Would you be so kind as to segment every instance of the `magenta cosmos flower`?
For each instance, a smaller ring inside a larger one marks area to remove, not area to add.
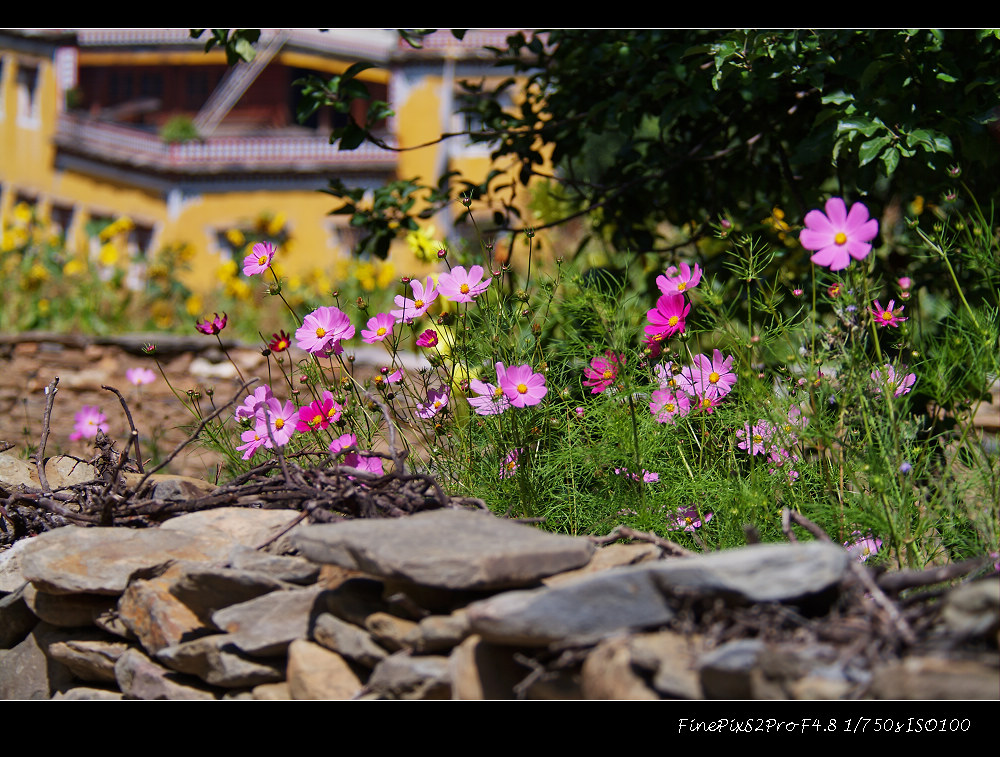
[[[432,348],[437,345],[439,340],[437,332],[432,329],[427,329],[419,335],[416,341],[416,346]]]
[[[72,440],[88,439],[95,439],[98,429],[106,434],[109,429],[106,417],[97,406],[84,405],[74,418],[74,432],[68,437]]]
[[[472,302],[474,298],[486,291],[492,282],[492,275],[483,281],[484,270],[482,266],[474,265],[468,271],[462,266],[455,266],[449,273],[441,274],[438,278],[437,286],[440,294],[447,299],[459,303],[467,303]]]
[[[604,357],[596,357],[591,360],[590,366],[584,369],[585,378],[583,385],[592,387],[591,393],[601,393],[612,386],[618,375],[618,364],[625,364],[625,357],[622,353],[617,356],[611,351],[606,351]]]
[[[810,259],[815,264],[837,271],[847,268],[853,258],[861,261],[872,251],[871,241],[878,235],[878,221],[869,218],[869,211],[863,203],[853,203],[849,213],[844,202],[840,197],[832,197],[825,203],[826,214],[814,209],[805,216],[805,228],[800,234],[799,241],[804,248],[815,252]]]
[[[367,321],[367,330],[363,328],[361,332],[362,340],[366,343],[371,344],[382,341],[392,335],[393,328],[395,324],[395,320],[391,315],[384,313],[380,313]]]
[[[657,277],[656,284],[664,295],[675,294],[681,294],[688,290],[697,286],[700,281],[702,272],[699,266],[695,264],[693,269],[685,262],[681,262],[679,274],[677,266],[671,266],[667,269],[666,274]]]
[[[325,429],[330,425],[331,420],[337,412],[332,395],[326,394],[323,399],[312,403],[299,409],[297,421],[296,430],[301,433]]]
[[[685,330],[685,319],[690,310],[690,305],[685,303],[684,295],[677,294],[664,294],[656,301],[656,307],[647,312],[647,319],[650,324],[644,328],[644,332],[654,338],[659,337],[668,338]]]
[[[355,333],[355,329],[349,318],[344,312],[333,306],[319,308],[306,316],[301,327],[297,330],[295,335],[300,348],[311,353],[320,353],[336,347],[336,343],[343,339],[351,339]]]
[[[200,332],[207,335],[217,335],[225,328],[228,318],[226,312],[220,317],[218,313],[214,313],[214,318],[210,319],[206,318],[202,321],[196,321],[195,328]]]
[[[897,328],[901,322],[909,320],[901,315],[904,309],[904,305],[894,310],[894,300],[890,300],[888,307],[883,309],[878,299],[870,310],[875,319],[876,324],[885,327],[892,327]]]
[[[703,398],[720,399],[730,392],[736,381],[736,375],[731,369],[734,356],[729,356],[724,359],[721,352],[715,349],[711,360],[705,355],[700,354],[694,357],[694,367],[684,367],[681,374],[684,381],[692,394]]]
[[[254,245],[251,253],[244,258],[243,265],[243,273],[248,276],[263,273],[270,267],[275,254],[275,250],[270,242],[261,242]]]
[[[342,460],[344,465],[378,475],[384,475],[382,459],[377,457],[360,456],[356,451],[347,453]],[[331,454],[335,456],[345,449],[352,447],[357,447],[357,439],[355,435],[349,433],[340,436],[330,444],[329,449]]]
[[[533,372],[529,364],[514,366],[504,369],[504,374],[500,378],[500,385],[513,407],[519,408],[538,404],[546,394],[545,378],[543,374]],[[497,367],[498,376],[503,365],[498,363]]]
[[[394,301],[400,309],[390,311],[392,316],[398,320],[404,321],[408,319],[414,319],[423,315],[427,312],[431,303],[437,298],[438,292],[432,279],[429,275],[426,280],[426,286],[416,279],[411,281],[410,285],[414,295],[413,299],[406,298],[401,295],[395,296]]]
[[[150,368],[131,368],[126,370],[126,379],[136,386],[140,386],[151,383],[155,381],[155,374]]]

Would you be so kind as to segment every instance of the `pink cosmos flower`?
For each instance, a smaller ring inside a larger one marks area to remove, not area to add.
[[[137,387],[155,382],[155,374],[151,369],[145,368],[132,368],[126,370],[125,374],[128,381]]]
[[[416,416],[425,419],[431,418],[436,415],[447,406],[450,392],[449,388],[443,386],[428,391],[428,396],[425,403],[416,402]]]
[[[656,301],[656,307],[647,312],[647,319],[650,324],[643,329],[645,333],[652,336],[661,336],[667,338],[679,333],[683,333],[685,329],[685,319],[690,310],[690,304],[686,304],[683,294],[664,294]]]
[[[347,466],[378,475],[384,475],[383,462],[380,457],[361,456],[356,451],[345,454],[341,463]],[[343,450],[357,445],[356,435],[348,433],[340,436],[330,444],[329,448],[331,455],[335,456]]]
[[[657,276],[656,283],[663,295],[681,294],[689,289],[696,287],[700,281],[702,272],[697,263],[692,270],[687,262],[681,262],[679,275],[677,266],[670,266],[666,271],[666,275]]]
[[[298,410],[290,400],[283,404],[277,399],[272,397],[265,402],[259,411],[263,419],[257,423],[255,430],[264,440],[264,447],[268,449],[272,448],[271,438],[273,435],[274,445],[283,446],[288,443],[294,433],[298,417]],[[270,437],[268,433],[268,424],[270,428]]]
[[[676,417],[684,417],[690,411],[691,401],[689,397],[683,393],[671,391],[667,389],[659,389],[652,392],[652,400],[649,405],[650,411],[659,423],[673,423]]]
[[[394,326],[396,321],[390,314],[380,313],[368,320],[367,325],[367,330],[362,329],[361,333],[362,339],[365,343],[370,344],[382,341],[392,335]]]
[[[248,276],[263,273],[270,267],[275,254],[275,250],[270,242],[259,242],[253,246],[252,252],[245,257],[243,263],[243,273]]]
[[[265,444],[266,439],[261,436],[260,432],[256,429],[247,429],[242,433],[241,438],[244,444],[236,447],[236,450],[244,452],[242,460],[248,460],[255,454],[256,450]]]
[[[738,447],[752,456],[760,454],[764,454],[766,446],[773,436],[774,430],[773,426],[765,420],[758,420],[756,424],[751,428],[750,424],[746,423],[743,428],[737,430],[736,436],[743,440],[738,443]]]
[[[505,458],[501,467],[499,476],[501,479],[513,476],[520,466],[518,462],[521,450],[520,449],[516,449],[510,451]]]
[[[335,413],[333,397],[327,393],[327,397],[320,401],[315,401],[299,409],[297,422],[296,431],[303,433],[318,429],[326,429],[330,424],[331,418]]]
[[[897,283],[901,290],[909,290],[912,286],[912,279],[908,277],[902,277],[897,280]]]
[[[713,517],[713,513],[709,512],[702,518],[698,511],[697,507],[693,506],[678,508],[674,517],[674,522],[672,526],[669,530],[681,530],[691,532],[709,522]]]
[[[853,258],[861,261],[872,251],[871,241],[878,235],[878,221],[869,218],[869,211],[863,203],[853,203],[849,213],[842,198],[834,197],[825,202],[826,215],[818,210],[811,210],[805,217],[805,228],[800,234],[799,241],[804,248],[815,252],[810,259],[815,264],[837,271],[847,268]]]
[[[897,374],[893,366],[886,364],[881,370],[877,369],[871,373],[871,377],[876,386],[876,391],[881,393],[883,385],[892,390],[895,397],[900,397],[910,392],[916,381],[916,376],[912,373],[904,375],[902,374]]]
[[[319,308],[306,316],[301,327],[297,330],[295,335],[300,348],[311,353],[321,353],[336,348],[341,340],[352,338],[355,334],[355,328],[351,323],[349,318],[344,312],[333,306]]]
[[[70,440],[86,439],[91,440],[96,438],[98,429],[106,434],[109,429],[106,417],[97,406],[84,405],[74,418],[74,432],[69,436]]]
[[[909,319],[901,316],[904,306],[894,310],[894,300],[890,300],[888,307],[883,309],[879,301],[877,299],[871,309],[871,312],[875,319],[876,324],[885,327],[893,327],[897,328],[901,322]]]
[[[449,273],[441,274],[438,278],[437,284],[439,293],[447,299],[455,302],[464,303],[472,302],[474,298],[486,291],[492,282],[492,275],[483,281],[484,270],[482,266],[474,265],[468,271],[462,266],[454,266]]]
[[[504,370],[504,374],[500,379],[499,384],[513,407],[519,408],[538,404],[546,394],[545,378],[543,374],[533,372],[530,365],[526,365],[508,367]],[[502,365],[498,363],[497,368],[499,376]]]
[[[644,483],[653,483],[659,481],[659,474],[655,472],[650,472],[644,469],[643,469],[641,478]],[[617,475],[622,475],[636,481],[640,480],[639,474],[629,473],[627,468],[615,468],[614,471]]]
[[[425,314],[432,303],[439,295],[432,278],[428,276],[426,280],[426,286],[416,279],[412,280],[410,284],[414,295],[413,299],[406,298],[401,295],[395,296],[394,301],[400,309],[390,311],[391,315],[398,320],[404,321],[408,319],[414,319]]]
[[[228,317],[225,312],[221,317],[216,313],[214,313],[214,318],[210,319],[206,318],[202,321],[196,321],[195,328],[200,332],[207,335],[218,335],[226,326]]]
[[[501,387],[472,378],[469,384],[471,389],[479,396],[466,398],[477,414],[484,415],[494,415],[502,413],[512,405]]]
[[[590,366],[584,369],[585,379],[582,385],[593,387],[590,393],[601,393],[611,387],[618,375],[618,364],[625,364],[625,357],[622,353],[617,356],[611,351],[605,351],[605,357],[596,357],[591,360]]]
[[[656,365],[653,370],[660,388],[674,392],[678,391],[681,387],[681,382],[678,375],[674,373],[674,365],[671,361],[666,363],[661,363]]]
[[[866,562],[868,558],[875,555],[879,552],[882,545],[882,540],[874,537],[869,533],[866,537],[859,531],[854,531],[851,536],[856,537],[854,541],[843,542],[843,545],[851,556],[861,562]]]
[[[683,368],[681,375],[688,386],[684,388],[694,395],[720,399],[728,394],[736,382],[736,375],[731,369],[734,356],[729,356],[724,359],[720,351],[715,349],[711,361],[707,356],[700,354],[694,357],[694,366]]]
[[[268,386],[260,386],[250,395],[246,398],[241,406],[235,411],[235,416],[237,421],[256,417],[261,406],[269,399],[273,397],[272,389]]]
[[[427,329],[419,335],[416,341],[416,345],[418,346],[431,348],[436,346],[439,340],[437,332],[432,329]]]

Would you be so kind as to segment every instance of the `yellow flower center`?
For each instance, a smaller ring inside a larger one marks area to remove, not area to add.
[[[380,328],[376,331],[377,336],[383,336],[386,332],[387,331],[385,327],[378,327]]]
[[[424,301],[422,300],[414,300],[414,305],[416,309],[420,309],[424,307]]]
[[[315,332],[317,337],[319,338],[323,338],[326,334],[326,330],[325,329],[321,327],[317,327]]]
[[[834,238],[835,244],[840,245],[844,245],[848,240],[847,235],[843,232],[838,232]]]
[[[258,258],[258,265],[261,266],[265,266],[267,263],[267,255],[263,255]]]
[[[677,288],[679,292],[684,291],[686,288],[687,284],[685,282],[681,282],[677,284]]]
[[[890,311],[884,311],[881,316],[882,320],[886,322],[891,322],[893,318],[893,313]]]
[[[604,380],[609,380],[613,378],[614,376],[613,372],[610,370],[605,370],[602,375]]]
[[[284,419],[279,417],[275,421],[275,428],[279,430],[282,429],[285,424],[285,423]]]
[[[671,316],[668,320],[668,324],[671,326],[675,326],[678,322],[679,320],[678,316]]]
[[[710,398],[706,397],[702,399],[701,404],[704,407],[710,407],[712,406],[712,402]]]
[[[309,425],[313,427],[317,426],[322,422],[323,418],[322,414],[317,414],[315,417],[308,421]]]
[[[664,405],[664,410],[669,413],[673,413],[675,411],[675,407],[677,407],[672,403],[668,403]]]
[[[517,385],[517,389],[518,393],[523,394],[527,392],[529,388],[524,384],[522,383]]]
[[[503,389],[498,386],[494,391],[493,394],[494,397],[497,398],[504,396],[504,394]]]
[[[759,434],[755,434],[753,437],[753,443],[758,444],[763,442],[763,437]]]
[[[721,378],[718,373],[714,371],[710,373],[709,378],[710,383],[714,384],[718,382]]]
[[[470,287],[467,283],[463,283],[460,287],[460,291],[462,294],[466,294],[470,291]]]

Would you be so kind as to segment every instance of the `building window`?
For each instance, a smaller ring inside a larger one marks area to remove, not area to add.
[[[17,118],[19,125],[34,128],[38,127],[40,123],[40,99],[38,95],[39,83],[39,69],[38,65],[21,63],[18,67],[16,79],[17,97]]]

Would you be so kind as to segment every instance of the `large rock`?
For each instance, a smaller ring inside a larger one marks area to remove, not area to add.
[[[848,567],[847,551],[832,544],[811,542],[807,543],[758,545],[688,558],[669,560],[610,570],[595,575],[534,590],[508,592],[469,605],[468,615],[472,631],[491,641],[510,644],[543,645],[570,638],[588,642],[619,632],[645,630],[665,623],[673,617],[673,597],[677,591],[749,602],[786,602],[823,593],[839,583]]]
[[[489,513],[455,510],[437,510],[399,519],[360,520],[310,526],[302,530],[292,541],[307,557],[315,562],[332,563],[388,579],[448,590],[473,590],[498,589],[536,584],[541,578],[585,565],[595,549],[589,540],[544,532],[532,527],[497,518]]]
[[[149,570],[173,560],[215,561],[224,558],[232,546],[232,541],[223,535],[185,533],[162,528],[137,530],[120,528],[80,528],[68,526],[38,535],[32,540],[22,555],[22,571],[25,579],[31,581],[39,591],[54,594],[90,593],[94,594],[121,595],[136,572]]]

